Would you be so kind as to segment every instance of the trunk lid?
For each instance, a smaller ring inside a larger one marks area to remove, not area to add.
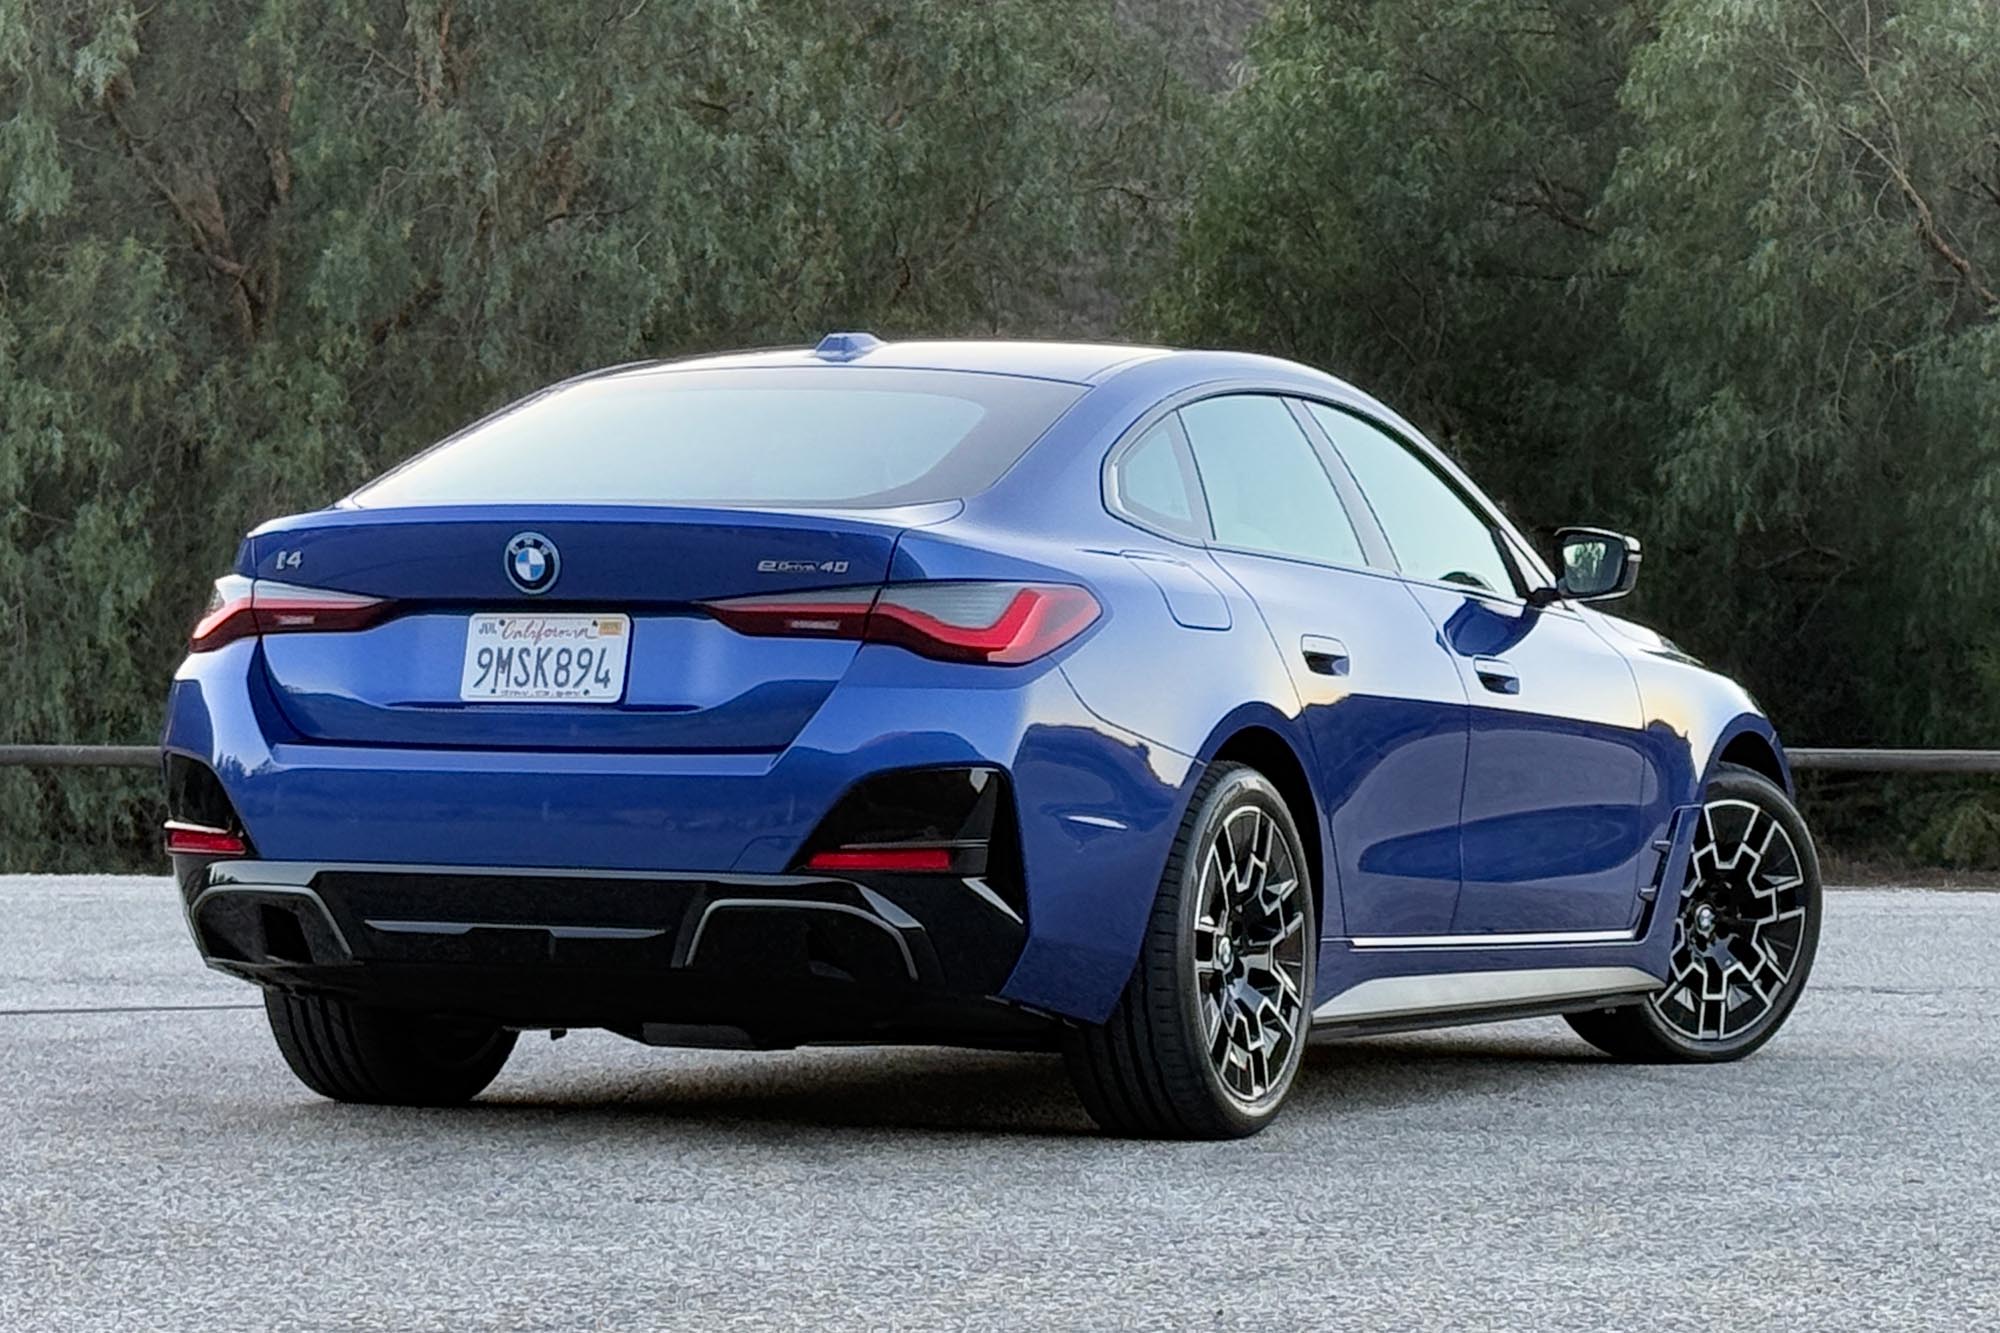
[[[882,509],[865,515],[644,506],[482,506],[394,510],[330,510],[268,525],[251,536],[240,573],[295,585],[393,599],[392,614],[363,631],[266,634],[259,655],[277,709],[309,741],[419,747],[545,749],[775,751],[790,743],[836,685],[858,651],[853,641],[740,636],[694,604],[714,598],[885,582],[902,528],[943,514]],[[474,673],[468,639],[501,623],[534,639],[536,625],[598,624],[625,641],[616,698],[585,702],[467,700]]]

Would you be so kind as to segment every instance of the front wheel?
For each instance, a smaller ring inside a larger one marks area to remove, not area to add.
[[[480,1024],[371,1008],[326,996],[289,994],[267,989],[264,997],[269,1024],[281,1054],[298,1079],[313,1091],[336,1101],[409,1106],[443,1106],[464,1103],[486,1088],[502,1069],[514,1046],[517,1033]]]
[[[1743,1058],[1769,1040],[1785,1022],[1802,993],[1816,953],[1822,914],[1822,884],[1815,850],[1804,821],[1782,788],[1751,770],[1725,764],[1712,781],[1698,822],[1687,878],[1677,910],[1667,986],[1639,1004],[1571,1015],[1568,1022],[1581,1037],[1616,1058],[1645,1062],[1720,1062]]]
[[[1284,798],[1263,776],[1243,765],[1220,763],[1203,775],[1169,857],[1134,973],[1107,1022],[1074,1030],[1066,1046],[1066,1059],[1082,1101],[1096,1122],[1112,1132],[1152,1137],[1228,1138],[1253,1134],[1275,1116],[1294,1081],[1308,1036],[1317,936],[1308,860]]]

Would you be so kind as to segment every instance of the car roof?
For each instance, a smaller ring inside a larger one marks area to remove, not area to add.
[[[959,371],[1010,375],[1081,384],[1097,383],[1119,368],[1176,354],[1169,348],[1129,344],[1014,340],[925,340],[878,342],[863,334],[835,334],[819,346],[761,349],[615,367],[598,374],[621,375],[666,371],[740,369],[855,364],[881,368]],[[864,339],[860,344],[845,343],[835,355],[821,354],[836,339]]]

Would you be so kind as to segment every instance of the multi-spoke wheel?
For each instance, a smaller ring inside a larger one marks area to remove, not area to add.
[[[1711,784],[1695,834],[1688,875],[1677,907],[1667,985],[1638,1005],[1571,1016],[1571,1025],[1585,1038],[1611,1054],[1630,1059],[1714,1061],[1739,1058],[1767,1041],[1785,1020],[1802,991],[1816,951],[1821,909],[1821,886],[1815,851],[1803,821],[1782,790],[1749,770],[1725,767]]]
[[[1254,1106],[1274,1088],[1276,1074],[1285,1071],[1303,1034],[1307,945],[1306,928],[1311,898],[1288,834],[1261,805],[1248,802],[1229,811],[1202,851],[1193,945],[1196,983],[1205,1046],[1210,1063],[1229,1094],[1246,1106]]]
[[[1281,796],[1260,774],[1239,764],[1217,764],[1199,786],[1168,862],[1135,973],[1107,1023],[1075,1031],[1066,1051],[1080,1095],[1098,1123],[1113,1131],[1161,1136],[1227,1137],[1253,1133],[1276,1113],[1297,1071],[1308,1031],[1317,933],[1308,863],[1294,822]]]

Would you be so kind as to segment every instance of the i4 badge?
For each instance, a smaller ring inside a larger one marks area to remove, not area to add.
[[[530,531],[516,534],[505,547],[505,567],[509,578],[523,593],[534,595],[546,592],[555,582],[560,570],[560,558],[556,546],[545,535]]]

